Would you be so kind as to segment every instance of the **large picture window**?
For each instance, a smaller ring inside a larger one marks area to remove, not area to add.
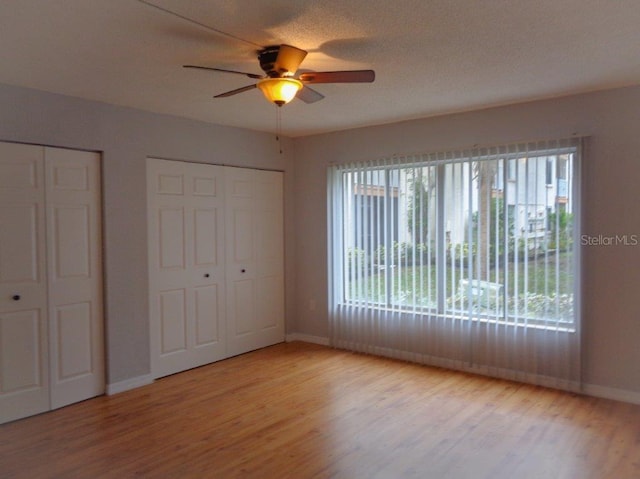
[[[491,323],[553,331],[576,332],[578,272],[577,235],[579,204],[579,146],[577,142],[565,141],[499,147],[465,152],[401,157],[365,164],[333,166],[330,177],[332,306],[378,311],[370,317],[378,322],[377,331],[391,312],[395,314],[395,323],[400,329],[403,321],[414,321],[421,316],[432,319]]]

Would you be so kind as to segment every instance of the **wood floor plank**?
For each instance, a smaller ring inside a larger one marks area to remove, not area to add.
[[[105,396],[40,415],[0,426],[0,478],[119,478],[138,477],[161,478],[441,478],[530,478],[631,479],[640,477],[640,406],[580,396],[559,391],[341,351],[302,342],[278,345],[159,380],[154,384],[109,397]]]

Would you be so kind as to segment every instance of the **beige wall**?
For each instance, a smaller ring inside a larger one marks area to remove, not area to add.
[[[640,87],[634,87],[386,125],[295,139],[296,178],[295,183],[295,235],[298,246],[296,260],[296,300],[295,329],[298,333],[327,337],[327,263],[326,170],[331,162],[374,159],[393,154],[442,151],[476,145],[493,145],[526,140],[563,138],[573,135],[590,136],[589,149],[583,168],[585,181],[583,233],[593,235],[640,234]],[[584,355],[585,380],[589,385],[640,393],[640,246],[583,247],[584,296],[583,317],[585,330]]]
[[[212,125],[31,90],[0,85],[0,140],[39,144],[99,151],[103,153],[103,192],[107,375],[109,385],[147,375],[150,371],[147,263],[145,158],[149,156],[198,162],[285,170],[285,197],[292,197],[293,182],[292,142],[286,138],[283,145],[284,154],[280,155],[274,136],[247,130]],[[293,258],[293,211],[287,202],[285,213],[285,238],[288,257]],[[287,260],[287,318],[292,317],[294,287],[292,262]]]

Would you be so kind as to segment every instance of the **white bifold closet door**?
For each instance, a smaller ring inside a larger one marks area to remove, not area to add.
[[[195,367],[258,348],[284,341],[283,207],[282,173],[148,158],[149,269],[152,375],[157,378]]]
[[[225,332],[224,234],[223,167],[149,158],[147,162],[149,218],[149,252],[152,373],[156,378],[212,362],[226,357]]]
[[[283,175],[279,172],[234,168],[225,168],[226,197],[226,236],[227,328],[228,354],[232,356],[284,341],[284,285],[283,210]]]
[[[104,362],[101,259],[100,157],[95,153],[19,144],[0,143],[0,423],[39,413],[102,394],[104,390]]]

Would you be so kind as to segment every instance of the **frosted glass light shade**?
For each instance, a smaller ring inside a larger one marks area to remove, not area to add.
[[[296,95],[303,85],[300,81],[292,78],[268,78],[260,80],[257,84],[257,87],[262,91],[267,100],[274,103],[279,106],[289,103]]]

